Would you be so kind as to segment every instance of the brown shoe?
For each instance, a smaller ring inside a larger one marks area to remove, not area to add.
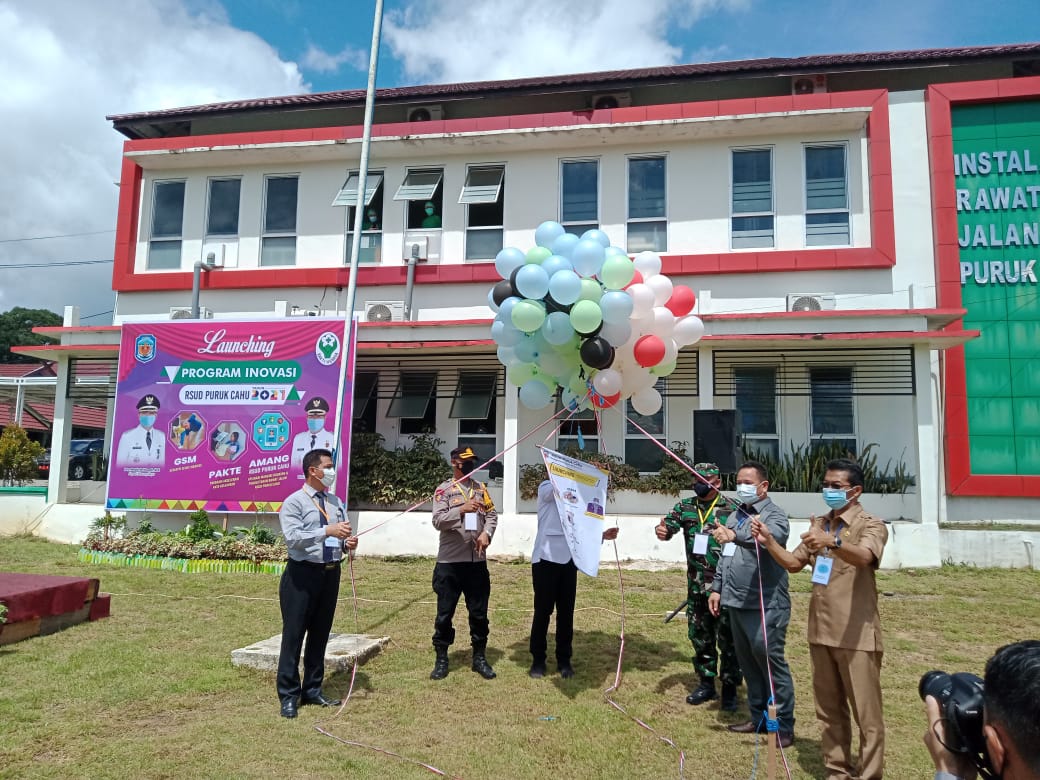
[[[779,731],[777,735],[777,743],[780,747],[785,749],[791,747],[795,740],[794,734],[790,732]]]
[[[751,720],[738,724],[732,724],[726,727],[728,730],[735,733],[747,734],[758,733],[766,733],[765,723],[757,724]]]

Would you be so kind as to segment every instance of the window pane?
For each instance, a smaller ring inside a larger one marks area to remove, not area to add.
[[[843,209],[847,208],[847,198],[845,156],[845,146],[834,146],[830,147],[806,147],[806,164],[807,210]]]
[[[416,418],[422,419],[426,414],[436,385],[436,373],[422,372],[402,372],[399,382],[387,413],[387,417]]]
[[[777,434],[776,397],[776,368],[742,368],[734,370],[736,408],[741,412],[742,428],[745,434]]]
[[[472,229],[467,231],[465,260],[487,260],[494,259],[503,247],[503,229]]]
[[[430,199],[438,189],[442,178],[442,170],[438,169],[409,170],[405,179],[394,195],[394,200],[406,200],[413,201]]]
[[[854,434],[854,416],[852,392],[852,369],[847,367],[810,368],[812,435]]]
[[[484,421],[487,417],[497,378],[496,374],[490,373],[472,373],[468,372],[460,375],[455,394],[449,414],[450,418],[479,419]]]
[[[562,189],[561,222],[587,221],[598,221],[598,161],[571,161],[562,163]]]
[[[207,220],[207,235],[225,235],[238,236],[241,179],[219,179],[209,181],[209,202]]]
[[[353,406],[352,415],[354,419],[362,418],[365,414],[369,403],[374,404],[378,386],[378,372],[358,372],[354,378]]]
[[[667,455],[652,441],[642,437],[637,439],[630,438],[625,441],[625,462],[629,465],[636,467],[640,472],[659,472]]]
[[[460,419],[458,425],[460,434],[490,436],[494,437],[496,434],[496,397],[492,394],[486,417],[482,419]]]
[[[626,421],[626,435],[634,435],[643,436],[643,433],[638,430],[635,426],[636,424],[643,428],[646,432],[655,435],[664,433],[664,424],[665,414],[664,405],[653,415],[645,416],[638,413],[632,408],[631,401],[626,401],[626,414],[628,419]]]
[[[260,266],[282,266],[295,264],[296,250],[296,239],[293,235],[289,237],[263,237],[262,242]]]
[[[185,182],[181,181],[174,182],[157,182],[155,186],[154,195],[152,229],[152,237],[180,237],[182,233],[185,186]]]
[[[296,232],[298,181],[298,177],[268,177],[267,182],[266,204],[264,228],[265,232]]]
[[[665,217],[665,158],[641,158],[629,160],[629,219]]]
[[[181,240],[166,240],[150,242],[147,264],[148,269],[179,269],[181,265]]]
[[[467,175],[467,181],[460,195],[459,202],[464,204],[485,203],[493,203],[497,201],[501,193],[501,187],[505,169],[501,167],[489,167],[487,168],[470,168]]]
[[[667,250],[667,222],[661,221],[659,222],[640,222],[628,223],[627,230],[627,251],[632,254],[644,251],[650,251],[663,252]]]
[[[773,216],[758,216],[756,217],[732,217],[732,247],[736,249],[741,248],[773,247]]]
[[[361,238],[361,242],[359,250],[359,263],[364,264],[380,263],[381,259],[381,244],[382,234],[379,232],[363,232]],[[346,246],[347,258],[351,256],[353,240],[353,234],[348,233],[346,237],[347,244]]]
[[[360,176],[359,172],[352,172],[332,203],[333,206],[356,206],[357,198],[357,188]],[[370,171],[366,177],[365,190],[365,203],[370,204],[376,192],[381,186],[383,179],[383,174]]]
[[[733,152],[733,197],[732,210],[734,214],[764,212],[772,212],[771,161],[771,150],[739,150]]]
[[[501,196],[498,201],[491,203],[470,205],[467,210],[468,220],[468,227],[501,227],[503,224],[503,206]]]
[[[810,246],[831,245],[846,245],[850,244],[849,219],[849,212],[837,212],[833,213],[806,214],[806,244]]]
[[[775,461],[779,459],[779,443],[778,439],[758,439],[749,437],[744,440],[744,449],[751,458],[762,460],[771,460]]]

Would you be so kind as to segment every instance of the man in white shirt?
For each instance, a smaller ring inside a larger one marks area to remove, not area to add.
[[[117,447],[116,466],[127,468],[161,467],[165,465],[165,437],[161,431],[155,427],[160,403],[155,395],[147,394],[138,401],[136,406],[139,417],[139,425],[122,433]]]
[[[326,399],[318,395],[309,399],[305,404],[307,430],[298,434],[293,438],[291,453],[291,471],[302,472],[303,457],[309,452],[315,449],[326,449],[336,453],[338,448],[334,432],[325,428],[326,421],[330,406]]]

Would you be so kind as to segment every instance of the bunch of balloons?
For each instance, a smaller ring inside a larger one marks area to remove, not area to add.
[[[497,314],[490,330],[509,381],[518,386],[520,400],[527,408],[540,409],[549,404],[560,387],[564,404],[570,408],[607,408],[628,398],[638,414],[650,415],[661,409],[661,396],[654,384],[675,370],[679,348],[696,343],[704,333],[703,322],[691,313],[697,298],[688,286],[676,285],[662,272],[661,258],[654,252],[644,251],[631,258],[600,230],[588,230],[580,236],[568,233],[558,222],[546,221],[535,230],[536,246],[526,252],[510,247],[499,252],[494,263],[502,279],[489,292],[488,303]]]

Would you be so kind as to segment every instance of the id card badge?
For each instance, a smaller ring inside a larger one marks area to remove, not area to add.
[[[326,536],[324,546],[331,548],[338,549],[342,547],[342,540],[332,536]]]
[[[830,556],[820,555],[817,558],[813,571],[811,583],[826,586],[829,582],[831,576],[833,564],[833,560]]]
[[[469,531],[474,531],[478,530],[478,514],[475,512],[469,512],[464,514],[464,530]]]
[[[706,555],[708,551],[708,544],[709,536],[706,534],[695,534],[693,545],[693,553],[696,555]]]
[[[735,554],[736,546],[734,542],[728,542],[723,545],[722,552],[722,557],[731,557]]]

